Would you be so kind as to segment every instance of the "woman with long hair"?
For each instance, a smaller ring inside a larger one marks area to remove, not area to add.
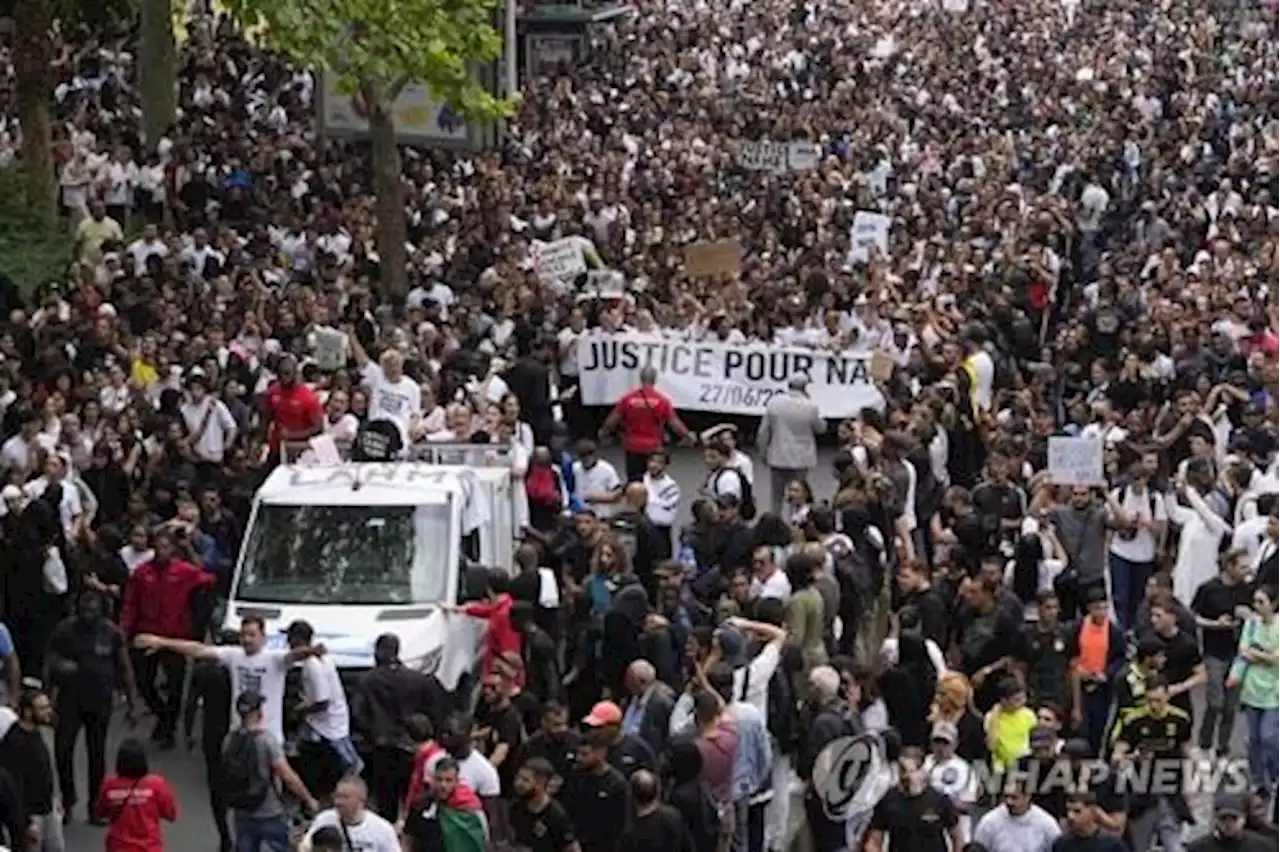
[[[177,817],[176,801],[171,787],[161,775],[151,773],[143,746],[137,739],[129,738],[122,742],[117,752],[115,774],[105,780],[93,809],[94,823],[108,826],[105,844],[105,852],[135,852],[140,849],[149,852],[164,852],[162,822],[175,822]]]
[[[1247,753],[1251,782],[1265,801],[1275,792],[1280,775],[1280,762],[1277,755],[1280,748],[1280,645],[1280,622],[1277,618],[1277,588],[1263,585],[1254,590],[1253,607],[1258,616],[1249,620],[1242,629],[1237,658],[1228,679],[1237,681],[1240,696],[1239,703],[1246,718],[1248,734]]]
[[[970,763],[988,760],[989,754],[983,722],[972,707],[972,692],[968,679],[960,673],[949,671],[938,678],[933,701],[929,716],[929,722],[934,725],[945,722],[955,725],[958,733],[956,754]]]

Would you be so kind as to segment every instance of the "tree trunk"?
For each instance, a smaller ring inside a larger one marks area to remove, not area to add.
[[[153,150],[174,120],[176,113],[177,57],[170,0],[140,0],[140,38],[138,67],[145,70],[137,76],[143,115],[143,136],[148,149]]]
[[[376,245],[379,258],[379,276],[384,295],[393,299],[403,299],[408,293],[407,258],[406,248],[407,228],[401,178],[401,167],[390,103],[381,98],[370,100],[370,133],[376,202]]]
[[[57,187],[52,148],[51,87],[50,63],[52,59],[51,18],[45,0],[17,0],[14,9],[15,40],[14,49],[18,112],[22,133],[21,161],[26,185],[26,204],[39,216],[51,223],[56,219]]]

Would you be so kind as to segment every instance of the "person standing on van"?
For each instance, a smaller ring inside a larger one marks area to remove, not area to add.
[[[232,808],[237,852],[290,852],[290,825],[286,807],[277,781],[300,801],[308,815],[319,811],[317,802],[291,767],[280,744],[267,728],[264,710],[266,699],[260,692],[244,691],[235,701],[240,727],[228,736],[223,752],[223,781],[227,803]]]
[[[647,470],[649,457],[664,450],[666,429],[670,428],[684,444],[692,444],[695,438],[678,415],[670,398],[656,388],[657,372],[653,366],[645,366],[640,373],[640,386],[623,394],[599,431],[602,439],[621,425],[622,445],[625,455],[625,471],[628,481],[640,481]]]

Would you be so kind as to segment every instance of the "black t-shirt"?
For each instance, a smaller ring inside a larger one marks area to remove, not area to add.
[[[1064,834],[1055,841],[1051,848],[1051,852],[1128,852],[1129,847],[1118,837],[1095,832],[1091,835],[1083,837],[1070,834]]]
[[[570,816],[582,852],[615,852],[621,829],[627,824],[630,798],[628,783],[619,771],[608,764],[600,772],[579,770],[569,774],[560,800]]]
[[[1194,637],[1179,630],[1170,637],[1155,634],[1164,645],[1164,663],[1161,672],[1172,686],[1189,679],[1196,667],[1203,663],[1198,643]],[[1171,700],[1174,705],[1190,713],[1192,706],[1191,693],[1185,692],[1174,696]]]
[[[1215,620],[1221,616],[1233,614],[1237,606],[1250,606],[1250,587],[1246,583],[1225,584],[1220,577],[1215,577],[1202,584],[1196,591],[1191,608],[1196,615],[1208,620]],[[1235,658],[1239,636],[1239,626],[1227,629],[1201,628],[1204,656],[1227,661]]]
[[[482,704],[476,715],[476,727],[488,730],[483,746],[483,753],[490,757],[498,746],[504,744],[508,746],[507,754],[498,769],[502,792],[509,793],[512,789],[516,766],[517,753],[524,739],[523,721],[519,707],[509,702],[505,707],[496,709]]]
[[[426,790],[411,803],[407,811],[404,827],[404,835],[412,841],[415,852],[434,852],[443,848],[443,837],[439,820],[438,806],[434,797],[430,790]]]
[[[90,625],[77,617],[70,617],[59,624],[50,640],[50,650],[69,665],[63,674],[55,666],[54,677],[60,689],[65,690],[82,704],[109,707],[117,681],[117,661],[124,644],[123,634],[117,626],[104,619]]]
[[[1037,624],[1024,629],[1022,642],[1018,651],[1018,659],[1027,666],[1027,687],[1032,704],[1037,706],[1045,701],[1053,701],[1064,707],[1067,694],[1067,671],[1070,658],[1070,640],[1067,627],[1059,626],[1049,631],[1042,630]]]
[[[563,806],[552,799],[545,808],[536,812],[530,809],[529,803],[523,800],[517,800],[512,803],[509,816],[513,842],[518,846],[526,848],[532,852],[563,852],[575,839],[573,824]]]
[[[547,759],[561,779],[567,779],[574,766],[577,752],[581,742],[581,735],[577,732],[569,729],[561,739],[553,739],[541,731],[537,732],[524,743],[519,756],[519,764],[536,757]]]
[[[927,788],[919,795],[909,796],[899,788],[892,788],[881,800],[873,812],[870,828],[885,832],[891,849],[909,850],[913,852],[949,852],[949,830],[957,824],[958,814],[950,798],[932,788]]]
[[[630,827],[621,836],[618,847],[618,852],[692,852],[692,844],[689,833],[678,811],[668,805],[661,805],[654,811],[643,816],[637,816]]]

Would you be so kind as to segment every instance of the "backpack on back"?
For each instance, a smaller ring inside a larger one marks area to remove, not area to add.
[[[721,470],[716,477],[716,482],[725,472],[731,472],[737,476],[740,484],[741,496],[739,507],[740,517],[745,521],[755,520],[757,509],[752,484],[743,472],[735,467],[728,467]]]
[[[264,803],[272,791],[271,777],[262,764],[259,737],[266,735],[261,732],[238,730],[231,734],[223,750],[223,775],[222,780],[227,807],[239,811],[254,811]]]

